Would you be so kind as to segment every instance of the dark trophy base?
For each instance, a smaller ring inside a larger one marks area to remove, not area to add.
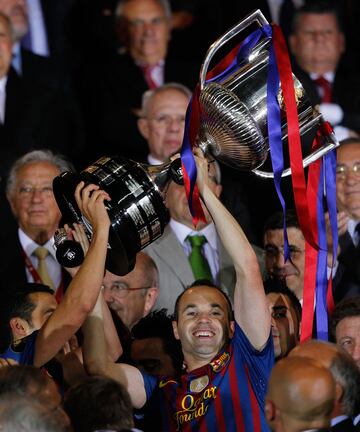
[[[66,172],[55,178],[53,184],[54,194],[65,223],[82,223],[90,241],[92,236],[92,228],[90,223],[80,211],[73,196],[78,182],[83,181],[87,184],[93,183],[98,185],[110,195],[111,201],[105,203],[111,223],[106,264],[106,269],[113,273],[121,276],[126,274],[134,268],[137,253],[142,249],[161,236],[169,219],[168,211],[164,204],[162,187],[168,184],[173,168],[169,170],[169,164],[155,167],[145,165],[118,157],[102,157],[79,174]]]

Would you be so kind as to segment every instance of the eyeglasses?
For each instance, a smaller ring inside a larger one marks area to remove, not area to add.
[[[103,285],[104,290],[105,290],[122,298],[126,297],[129,293],[131,291],[146,290],[152,287],[148,286],[144,287],[129,287],[125,284],[119,283],[113,283],[113,284],[109,286]]]
[[[29,198],[36,192],[40,192],[42,196],[47,197],[53,196],[53,190],[52,186],[35,187],[31,186],[23,186],[19,188],[18,193],[23,197],[28,199]]]
[[[157,117],[151,118],[149,119],[152,121],[159,127],[164,128],[169,127],[174,122],[176,122],[176,124],[180,124],[181,126],[185,124],[185,115],[171,116],[173,115],[171,115],[164,114]]]
[[[265,253],[267,257],[273,259],[277,258],[280,253],[284,256],[284,247],[279,247],[281,248],[272,245],[269,245],[265,246]],[[298,257],[303,253],[305,252],[305,251],[291,245],[289,245],[289,250],[290,260],[294,260]]]
[[[342,164],[338,164],[336,168],[336,175],[337,179],[344,180],[349,173],[351,172],[357,175],[360,175],[360,162],[355,162],[352,167]]]
[[[148,20],[144,20],[139,18],[137,19],[132,20],[128,23],[130,24],[132,28],[137,29],[143,28],[146,25],[156,26],[163,25],[167,20],[166,16],[158,16]]]

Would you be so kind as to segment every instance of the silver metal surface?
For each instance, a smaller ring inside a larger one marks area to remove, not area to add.
[[[260,40],[252,50],[248,58],[243,61],[226,76],[210,82],[206,82],[206,75],[211,60],[216,51],[236,35],[253,23],[263,26],[269,24],[258,9],[233,27],[214,43],[209,49],[200,72],[200,102],[202,114],[197,145],[220,161],[237,169],[254,171],[254,173],[263,177],[273,177],[273,174],[258,170],[265,163],[269,152],[267,110],[267,87],[269,56],[271,39],[265,36]],[[299,80],[293,75],[295,94],[298,112],[299,127],[301,136],[312,130],[316,130],[323,120],[322,116],[312,107],[303,87]],[[334,136],[329,136],[326,145],[309,156],[304,161],[304,167],[339,145]],[[281,87],[277,96],[281,110],[281,124],[282,142],[286,140],[288,135],[285,110],[282,94]],[[283,176],[290,175],[291,169],[285,170]]]

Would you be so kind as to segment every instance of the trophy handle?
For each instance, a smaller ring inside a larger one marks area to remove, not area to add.
[[[211,45],[206,54],[205,60],[201,67],[200,74],[200,89],[203,90],[206,79],[206,76],[210,62],[216,51],[220,48],[233,37],[250,25],[255,22],[261,27],[269,24],[268,22],[260,10],[258,9],[253,12],[231,28]]]
[[[325,155],[339,146],[339,143],[333,132],[328,134],[324,135],[326,142],[324,145],[303,159],[303,164],[304,169],[313,162]],[[265,178],[274,178],[274,172],[268,172],[255,169],[251,172],[253,172],[260,177]],[[291,175],[291,168],[288,168],[282,172],[282,177],[285,177]]]

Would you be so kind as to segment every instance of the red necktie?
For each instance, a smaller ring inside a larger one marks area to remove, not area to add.
[[[314,80],[314,82],[321,88],[322,92],[322,102],[325,103],[331,103],[332,99],[332,91],[330,82],[323,76],[321,76]]]
[[[151,65],[141,66],[144,76],[144,78],[150,90],[157,88],[158,86],[152,77],[152,72],[156,66],[157,65],[149,66]]]

